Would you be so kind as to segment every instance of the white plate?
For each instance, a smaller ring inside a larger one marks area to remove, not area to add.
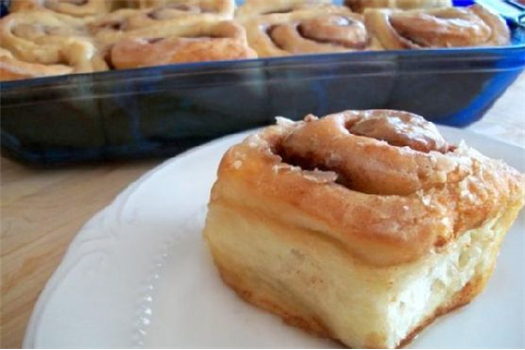
[[[193,150],[171,160],[146,175],[118,196],[112,204],[90,220],[75,238],[62,262],[42,293],[33,313],[24,342],[24,347],[61,348],[125,347],[274,348],[339,347],[335,343],[314,337],[286,325],[278,318],[244,303],[221,282],[201,236],[207,202],[219,160],[229,147],[244,138],[246,133],[221,139]],[[470,305],[441,319],[422,333],[410,346],[416,348],[490,348],[525,348],[524,328],[525,324],[525,217],[522,213],[505,240],[495,273],[484,292]],[[523,150],[463,131],[449,128],[440,128],[447,138],[454,141],[462,139],[492,157],[503,159],[521,171],[525,171]]]

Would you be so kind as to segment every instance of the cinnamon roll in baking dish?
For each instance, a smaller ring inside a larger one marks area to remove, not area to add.
[[[250,46],[257,51],[260,57],[285,56],[289,55],[357,51],[380,48],[369,34],[361,15],[353,13],[349,9],[335,6],[324,6],[316,8],[301,9],[287,13],[241,18],[241,23],[245,26]]]
[[[188,0],[183,2],[174,2],[161,6],[139,10],[135,9],[122,9],[100,18],[89,24],[90,29],[98,42],[104,45],[111,45],[122,39],[135,38],[156,34],[160,37],[170,34],[178,34],[183,35],[187,32],[190,33],[194,32],[193,26],[207,26],[211,22],[216,23],[222,20],[228,20],[233,18],[234,6],[234,0]]]
[[[35,64],[37,70],[33,76],[37,76],[43,65],[56,66],[56,65],[70,67],[71,71],[76,73],[106,70],[107,66],[84,26],[84,21],[70,16],[58,14],[48,11],[30,11],[10,14],[0,20],[0,42],[3,49],[8,50],[17,61]],[[15,63],[11,58],[3,60],[4,65],[8,62]],[[64,72],[66,70],[62,69],[58,71]]]
[[[349,7],[354,11],[358,12],[362,12],[368,8],[375,8],[408,9],[439,8],[448,7],[452,7],[453,5],[451,0],[345,0],[345,4]]]
[[[235,6],[234,1],[216,0],[206,0],[202,1],[188,0],[122,0],[124,5],[123,7],[144,9],[148,8],[159,7],[169,5],[184,7],[190,5],[197,3],[202,3],[206,2],[210,7],[223,6],[226,4],[229,6]],[[234,8],[231,8],[232,13],[233,12]]]
[[[246,0],[244,4],[236,11],[236,17],[240,18],[266,15],[288,13],[295,11],[322,7],[331,6],[332,2],[331,0],[274,0],[270,1],[266,0]]]
[[[467,8],[448,8],[429,10],[395,11],[384,9],[373,9],[365,11],[366,23],[369,29],[385,49],[443,48],[453,47],[498,46],[510,44],[510,32],[504,20],[478,4]]]
[[[487,158],[464,143],[457,145],[448,144],[433,125],[420,117],[406,112],[377,110],[341,112],[321,119],[311,116],[297,123],[283,119],[230,149],[222,159],[211,195],[204,234],[223,280],[249,302],[281,316],[286,322],[320,335],[336,339],[353,348],[391,348],[403,345],[437,317],[469,302],[482,290],[491,274],[501,241],[524,204],[524,176],[502,162]]]
[[[93,16],[108,13],[114,6],[117,1],[115,0],[11,0],[10,11],[11,13],[30,10],[42,10],[47,9],[59,13],[79,17]]]
[[[73,73],[73,69],[72,67],[59,64],[49,65],[25,62],[18,59],[13,56],[12,53],[4,49],[0,48],[0,81],[9,81],[30,78],[63,75]]]
[[[192,38],[189,33],[185,33],[185,37],[170,36],[163,38],[156,36],[152,38],[137,38],[125,39],[117,43],[112,47],[110,55],[111,63],[114,68],[121,69],[152,66],[172,63],[195,62],[256,58],[257,54],[248,46],[244,28],[232,21],[226,21],[205,26],[196,26],[192,27],[195,31]]]

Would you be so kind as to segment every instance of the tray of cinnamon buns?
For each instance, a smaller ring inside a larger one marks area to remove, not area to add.
[[[216,137],[270,124],[278,114],[296,121],[308,113],[324,115],[340,110],[389,108],[418,113],[437,123],[462,127],[478,120],[525,68],[525,29],[522,23],[525,7],[513,1],[396,0],[105,0],[2,0],[3,13],[0,22],[0,85],[2,152],[12,158],[35,164],[48,165],[83,161],[172,155]]]

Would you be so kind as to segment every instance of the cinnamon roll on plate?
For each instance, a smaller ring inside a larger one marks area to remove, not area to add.
[[[501,46],[510,44],[510,31],[504,20],[481,5],[473,5],[467,8],[448,8],[428,10],[396,11],[384,9],[370,9],[365,11],[366,24],[369,29],[385,49],[393,50],[406,49],[494,46]]]
[[[255,134],[229,150],[222,159],[211,195],[204,235],[223,280],[248,302],[281,316],[285,321],[313,333],[338,340],[351,348],[392,348],[404,345],[437,317],[470,302],[483,289],[493,270],[500,244],[524,203],[525,176],[500,161],[489,159],[465,144],[454,145],[448,144],[433,125],[417,115],[392,110],[345,111],[320,119],[309,115],[302,123],[280,118],[277,124]]]
[[[302,9],[288,13],[243,18],[239,19],[246,29],[250,46],[262,57],[269,57],[308,54],[359,51],[371,49],[379,49],[377,43],[369,34],[361,15],[353,13],[347,8],[335,6],[327,6],[310,9]]]
[[[388,8],[395,9],[395,8],[407,10],[408,9],[420,9],[427,8],[425,9],[435,8],[452,7],[453,5],[452,0],[345,0],[344,4],[356,12],[362,12],[368,8]]]

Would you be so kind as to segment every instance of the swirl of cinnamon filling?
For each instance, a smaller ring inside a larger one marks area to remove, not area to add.
[[[106,70],[107,66],[90,38],[82,20],[70,16],[57,14],[47,11],[14,12],[0,20],[0,39],[2,47],[11,52],[13,58],[22,62],[33,63],[40,65],[61,65],[71,67],[72,72],[89,72]],[[15,62],[6,58],[6,62]]]
[[[232,21],[225,21],[204,27],[193,27],[196,31],[191,35],[180,37],[173,36],[149,38],[134,38],[122,40],[112,47],[110,55],[112,66],[118,69],[134,68],[176,63],[244,59],[257,57],[256,53],[248,47],[244,28]]]
[[[403,10],[412,9],[420,9],[427,8],[425,9],[435,8],[452,7],[453,5],[451,0],[344,0],[344,4],[350,8],[354,11],[360,13],[364,12],[368,8],[378,8],[405,9]]]
[[[160,0],[122,0],[127,8],[136,8],[143,9],[163,7],[169,7],[183,9],[186,7],[192,7],[196,6],[205,11],[215,12],[220,11],[225,11],[233,15],[235,5],[233,1],[229,0]]]
[[[328,8],[332,7],[332,0],[274,0],[270,1],[266,0],[246,0],[244,4],[236,11],[236,18],[244,18],[258,16],[290,13],[301,10],[306,10]]]
[[[184,35],[195,31],[194,26],[203,26],[223,20],[229,20],[233,18],[234,4],[233,0],[189,0],[182,2],[170,2],[161,6],[143,9],[122,9],[111,13],[96,20],[89,24],[89,28],[100,44],[106,47],[124,39],[145,37],[153,33],[160,37],[172,34]]]
[[[405,112],[372,110],[363,112],[348,112],[306,124],[299,130],[290,135],[283,143],[283,153],[285,157],[301,163],[307,159],[309,168],[320,168],[336,171],[339,175],[339,181],[353,189],[367,193],[390,195],[405,195],[450,181],[458,181],[466,175],[460,163],[452,161],[450,157],[445,156],[450,147],[438,132],[436,127],[419,116]]]
[[[302,123],[281,119],[277,125],[265,129],[229,150],[223,158],[219,171],[220,185],[212,191],[212,201],[219,198],[235,203],[236,193],[255,193],[256,202],[242,204],[259,209],[262,216],[284,212],[288,221],[326,235],[327,239],[334,239],[351,252],[370,264],[383,266],[411,261],[434,249],[440,249],[467,231],[479,227],[488,220],[503,215],[501,210],[523,202],[525,177],[501,161],[489,159],[463,143],[457,146],[447,143],[433,124],[414,114],[388,110],[367,111],[348,111],[320,118],[309,116]]]
[[[53,65],[48,65],[36,63],[31,63],[22,61],[16,58],[7,50],[0,48],[0,81],[9,81],[29,78],[62,75],[73,73],[73,69],[68,66],[59,64]]]
[[[355,14],[344,8],[332,6],[309,10],[302,10],[285,14],[278,14],[248,18],[241,21],[246,28],[250,46],[256,50],[261,57],[283,56],[290,55],[353,51],[370,49],[374,48],[363,19],[361,15]]]
[[[11,13],[30,10],[42,10],[46,9],[58,13],[79,17],[86,17],[104,14],[109,12],[116,1],[114,0],[12,0],[10,8]]]
[[[468,8],[449,8],[429,10],[397,11],[375,9],[365,11],[366,24],[386,49],[446,48],[451,47],[497,46],[506,45],[510,43],[510,31],[503,19],[480,5],[474,5]]]

